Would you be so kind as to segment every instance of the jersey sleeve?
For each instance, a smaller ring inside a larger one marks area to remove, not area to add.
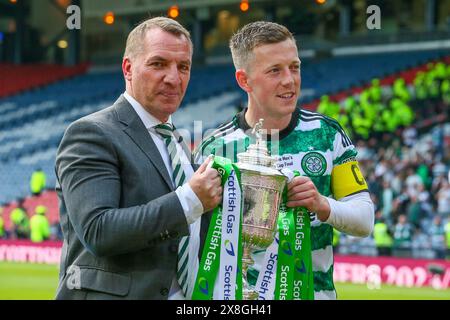
[[[339,130],[337,130],[333,147],[333,167],[331,175],[331,190],[335,199],[339,199],[364,191],[368,191],[368,187],[364,177],[361,172],[356,158],[357,154],[357,150],[343,129],[339,125]]]

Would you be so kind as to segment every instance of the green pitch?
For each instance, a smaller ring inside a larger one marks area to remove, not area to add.
[[[54,298],[57,286],[58,278],[59,266],[55,265],[15,263],[8,263],[0,262],[0,300],[12,300],[10,299],[27,300],[46,300]]]
[[[56,291],[58,279],[58,266],[54,265],[7,263],[0,262],[0,300],[21,299],[41,299],[39,300],[53,299]],[[401,288],[393,286],[382,285],[381,289],[370,290],[364,285],[359,285],[343,283],[336,283],[336,287],[339,300],[395,300],[399,299],[406,300],[423,300],[427,299],[436,300],[450,300],[450,290],[435,290],[432,288]]]
[[[450,300],[450,290],[436,290],[430,287],[414,288],[397,287],[390,285],[381,285],[380,289],[369,290],[366,285],[343,283],[336,283],[335,286],[336,287],[338,300]]]

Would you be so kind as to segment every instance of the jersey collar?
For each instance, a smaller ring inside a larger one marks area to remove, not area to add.
[[[286,128],[280,131],[279,136],[279,140],[283,139],[290,134],[294,130],[298,123],[300,113],[300,109],[298,106],[293,113],[290,122]],[[249,108],[245,108],[240,112],[236,115],[238,126],[241,129],[245,132],[249,132],[247,130],[251,129],[250,125],[247,122],[245,118],[245,114]],[[270,135],[269,134],[267,137],[270,142]]]

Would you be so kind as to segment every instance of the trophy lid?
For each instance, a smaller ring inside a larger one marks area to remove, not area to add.
[[[261,174],[272,175],[282,175],[279,171],[275,169],[275,163],[277,162],[277,158],[270,155],[268,150],[266,141],[262,139],[262,128],[264,119],[260,119],[255,125],[252,131],[252,133],[256,135],[256,143],[249,146],[246,152],[244,152],[237,154],[238,161],[237,166],[241,169],[255,171]]]

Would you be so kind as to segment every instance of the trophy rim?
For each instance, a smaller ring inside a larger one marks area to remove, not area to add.
[[[278,170],[272,167],[268,167],[264,166],[251,164],[247,163],[237,162],[237,166],[240,170],[244,170],[258,175],[262,175],[279,177],[285,179],[287,182],[287,177]]]

